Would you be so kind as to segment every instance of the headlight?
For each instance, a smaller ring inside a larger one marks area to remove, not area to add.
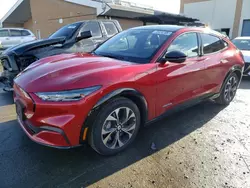
[[[40,98],[45,101],[56,101],[54,102],[61,101],[78,101],[96,91],[102,87],[100,86],[96,86],[92,87],[81,89],[65,91],[53,92],[40,92],[35,94]]]

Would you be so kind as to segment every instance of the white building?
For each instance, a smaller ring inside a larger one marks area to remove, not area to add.
[[[250,36],[250,0],[181,0],[181,7],[180,12],[190,17],[197,18],[201,21],[209,26],[213,29],[226,32],[232,39],[238,36]]]

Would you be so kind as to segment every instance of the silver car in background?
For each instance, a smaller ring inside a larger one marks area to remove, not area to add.
[[[31,41],[36,40],[36,38],[34,34],[29,30],[25,29],[13,28],[4,28],[0,29],[0,51],[2,51],[6,49],[17,45],[23,43]]]
[[[233,40],[232,41],[236,47],[240,50],[241,50],[242,53],[244,57],[245,65],[244,71],[244,75],[250,76],[250,37],[238,37]]]

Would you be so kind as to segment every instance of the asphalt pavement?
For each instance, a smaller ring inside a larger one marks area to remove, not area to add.
[[[12,188],[69,187],[77,188],[86,187],[113,187],[117,188],[124,187],[139,187],[200,188],[221,188],[250,188],[250,79],[244,79],[233,103],[225,108],[210,101],[203,103],[175,114],[153,124],[141,130],[138,137],[131,147],[116,156],[108,157],[100,156],[87,145],[79,148],[68,150],[59,150],[39,145],[31,141],[20,128],[17,122],[11,93],[0,92],[0,188]]]

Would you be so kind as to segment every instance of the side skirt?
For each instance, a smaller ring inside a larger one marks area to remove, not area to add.
[[[214,94],[207,94],[203,96],[193,99],[190,100],[186,102],[180,104],[166,111],[166,112],[150,121],[146,122],[145,126],[147,126],[153,124],[155,122],[165,118],[177,112],[184,110],[188,108],[196,105],[200,103],[210,99],[214,99],[220,96],[220,94],[216,94],[218,93]]]

